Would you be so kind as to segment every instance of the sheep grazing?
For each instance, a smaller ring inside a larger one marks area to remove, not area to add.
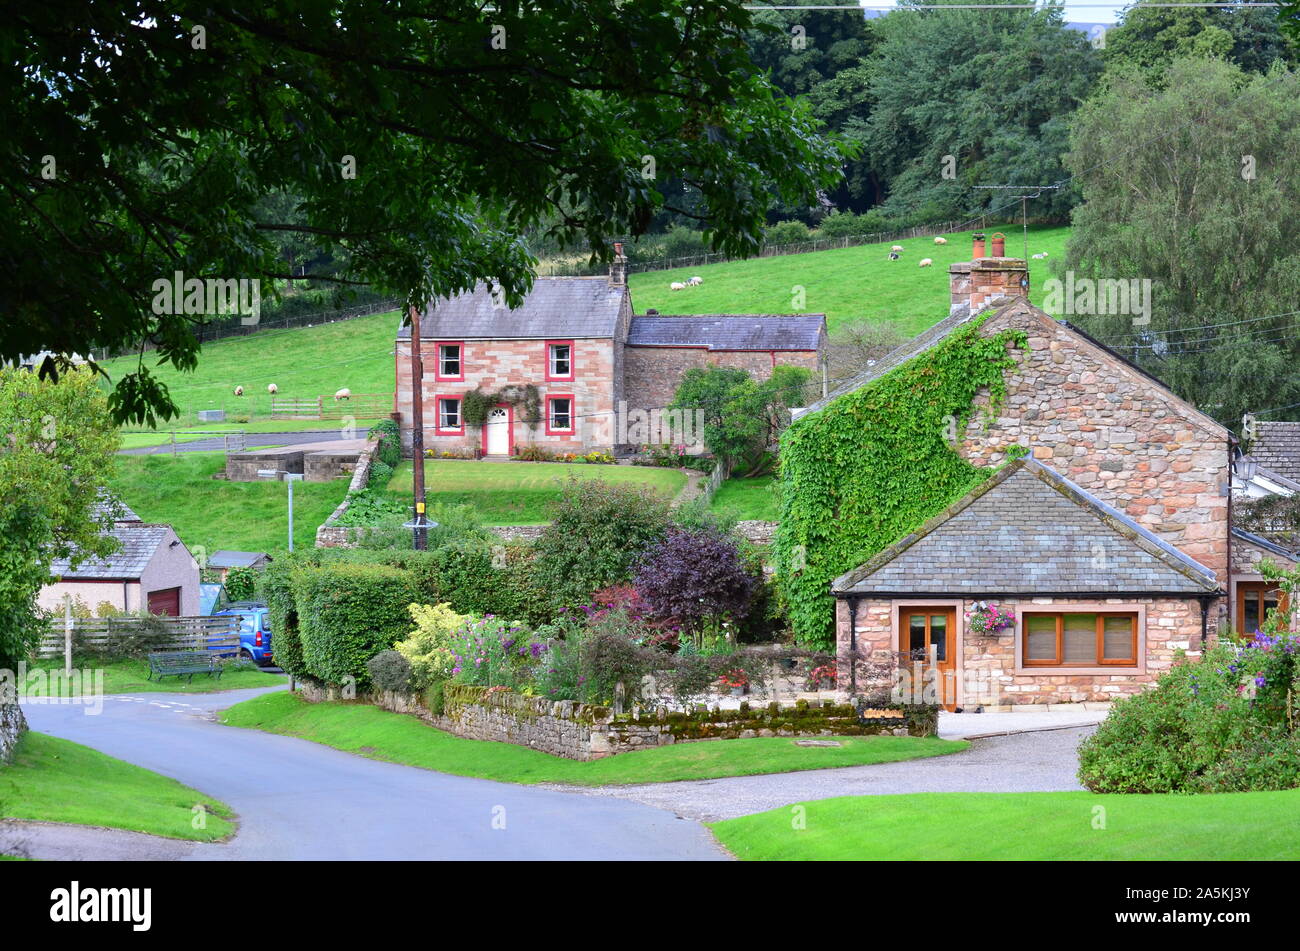
[[[350,399],[351,395],[352,395],[349,388],[343,388],[336,391],[333,398],[337,401]]]
[[[1033,259],[1045,259],[1049,256],[1047,252],[1040,252],[1032,255]]]
[[[278,392],[278,388],[276,384],[272,383],[267,385],[267,389],[268,393],[272,394],[276,394]]]
[[[235,396],[240,397],[244,395],[244,388],[240,385],[235,387],[233,392]]]
[[[932,265],[932,259],[928,258],[923,258],[919,263],[918,267],[928,267]]]
[[[691,286],[700,286],[703,282],[702,277],[696,276],[692,276],[686,283]]]
[[[900,259],[900,254],[895,251],[891,251],[888,256],[891,261]]]
[[[670,291],[678,291],[684,289],[686,285],[681,282],[672,282],[670,285]]]
[[[893,245],[890,250],[893,252],[901,252],[904,250],[903,246],[897,245]]]
[[[937,235],[934,239],[934,243],[937,245],[945,245],[948,243],[946,238]]]

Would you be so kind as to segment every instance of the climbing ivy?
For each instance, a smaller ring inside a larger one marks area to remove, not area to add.
[[[971,465],[955,452],[955,438],[969,422],[976,393],[987,387],[995,411],[1005,397],[1005,373],[1017,365],[1008,348],[1025,346],[1025,333],[1009,329],[984,338],[978,332],[987,315],[959,328],[944,340],[859,389],[843,395],[818,412],[799,418],[781,438],[782,515],[774,546],[778,572],[797,640],[806,646],[827,649],[834,645],[834,609],[829,585],[839,575],[856,568],[988,477],[991,471]]]
[[[477,388],[464,394],[462,408],[462,418],[471,426],[481,426],[486,423],[489,411],[500,403],[506,403],[519,407],[522,419],[535,429],[541,420],[540,393],[534,384],[510,384],[494,392],[487,392]]]

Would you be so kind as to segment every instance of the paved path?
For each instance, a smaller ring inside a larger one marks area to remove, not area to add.
[[[932,758],[866,766],[709,780],[588,789],[590,796],[624,799],[665,809],[690,819],[712,821],[759,812],[796,802],[850,795],[875,795],[926,792],[1009,792],[1081,790],[1076,779],[1078,743],[1092,731],[1091,727],[1025,733],[974,740],[969,751]]]
[[[946,739],[957,739],[1003,735],[1041,730],[1053,730],[1071,727],[1093,727],[1108,716],[1108,710],[1069,709],[1056,711],[1038,712],[981,713],[977,714],[939,712],[939,735]],[[1080,705],[1071,704],[1072,708]]]
[[[101,716],[86,716],[79,705],[23,703],[32,729],[88,745],[105,753],[174,778],[229,804],[239,816],[239,833],[227,844],[176,843],[137,834],[29,823],[0,823],[0,851],[14,842],[35,858],[321,859],[445,860],[450,859],[725,859],[705,828],[664,811],[622,799],[594,799],[570,792],[459,777],[376,761],[294,738],[222,726],[214,722],[216,710],[264,692],[266,688],[205,695],[148,694],[107,696]],[[494,828],[494,819],[504,818],[505,829]]]
[[[355,428],[345,434],[342,429],[336,428],[306,431],[265,433],[247,432],[245,444],[249,450],[264,446],[282,446],[335,441],[346,439],[364,439],[368,433],[368,428]],[[226,447],[224,436],[217,436],[176,443],[176,452],[224,451]],[[169,442],[161,445],[120,450],[118,454],[126,455],[167,454],[172,452],[173,446]]]

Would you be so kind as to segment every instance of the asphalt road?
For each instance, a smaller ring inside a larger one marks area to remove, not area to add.
[[[72,740],[171,777],[229,804],[239,816],[239,834],[224,844],[179,843],[138,834],[29,823],[0,823],[0,851],[17,844],[33,858],[356,860],[549,859],[610,860],[725,859],[704,826],[664,810],[631,801],[459,777],[376,761],[301,740],[216,724],[215,711],[266,691],[258,689],[207,695],[146,694],[107,696],[101,716],[85,716],[80,705],[23,703],[33,730]]]
[[[247,432],[246,437],[246,448],[253,449],[264,446],[284,446],[347,439],[365,438],[369,428],[354,428],[346,433],[339,427],[307,431],[266,433]],[[176,443],[176,452],[224,451],[226,447],[224,438],[220,436]],[[169,454],[174,450],[170,442],[155,446],[120,450],[118,454],[127,455]]]

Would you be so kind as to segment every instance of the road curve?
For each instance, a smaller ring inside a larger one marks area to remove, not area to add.
[[[503,859],[635,860],[720,859],[727,857],[701,825],[661,809],[626,800],[453,776],[369,759],[299,739],[223,726],[214,721],[217,710],[265,692],[265,688],[204,695],[145,694],[106,696],[102,715],[86,717],[81,706],[53,703],[23,703],[31,729],[71,740],[171,777],[229,804],[238,813],[239,831],[230,842],[219,844],[175,843],[149,836],[31,823],[0,823],[0,840],[21,843],[32,858],[239,860],[410,860]]]

